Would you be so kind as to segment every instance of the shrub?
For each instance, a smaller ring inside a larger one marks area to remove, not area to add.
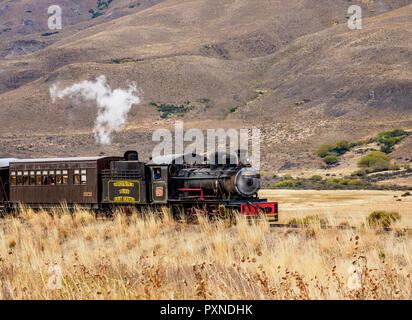
[[[340,186],[341,185],[348,186],[353,186],[357,185],[362,184],[362,181],[358,179],[354,179],[346,178],[339,181]]]
[[[362,158],[357,164],[361,167],[365,167],[373,169],[373,171],[387,170],[390,166],[390,162],[388,156],[383,152],[376,151],[372,151]]]
[[[331,150],[332,150],[336,147],[333,145],[324,144],[320,146],[315,152],[319,157],[323,158],[329,154]]]
[[[367,144],[370,142],[366,140],[359,140],[355,143],[358,145],[362,145]]]
[[[389,166],[389,170],[400,170],[400,166],[399,165],[395,163],[391,163]]]
[[[292,180],[293,179],[291,175],[289,174],[287,174],[283,176],[282,179],[285,180]]]
[[[333,164],[337,162],[338,160],[338,158],[336,154],[330,153],[329,154],[324,157],[323,156],[323,161],[327,164]]]
[[[285,187],[287,188],[294,187],[294,182],[291,180],[285,180],[283,181],[282,181],[276,184],[276,187]]]
[[[326,183],[333,184],[338,184],[340,181],[340,179],[336,178],[328,178],[327,180],[326,178]]]
[[[387,153],[388,153],[392,152],[393,148],[394,145],[400,141],[405,138],[405,137],[408,133],[402,129],[394,129],[396,130],[381,132],[379,133],[376,139],[379,143],[383,144],[381,147],[381,151]]]
[[[310,215],[303,218],[294,218],[290,220],[289,220],[288,224],[291,225],[302,225],[306,226],[316,224],[321,224],[319,225],[324,226],[328,223],[327,222],[324,218],[322,218],[317,215]]]
[[[336,151],[342,154],[349,150],[350,146],[349,142],[346,140],[340,140],[336,142],[335,147]]]
[[[357,179],[349,179],[349,181],[347,181],[347,185],[360,185],[364,183],[360,180],[358,179]]]
[[[351,173],[351,176],[363,176],[367,174],[365,173],[367,173],[365,169],[361,169],[356,171],[355,171]]]
[[[400,219],[401,217],[399,213],[397,212],[376,211],[374,211],[367,217],[366,221],[369,226],[375,226],[388,227],[394,222]]]
[[[162,113],[160,118],[166,119],[171,114],[175,114],[178,116],[182,116],[186,113],[194,109],[194,106],[191,105],[186,103],[187,104],[179,105],[167,104],[163,104],[152,102],[149,104],[155,107],[156,107],[158,111]]]
[[[315,181],[321,181],[323,180],[322,176],[318,175],[312,175],[310,178],[310,180]]]

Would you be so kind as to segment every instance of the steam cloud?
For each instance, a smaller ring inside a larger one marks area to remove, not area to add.
[[[54,84],[50,89],[50,94],[54,103],[57,97],[61,99],[67,96],[71,98],[83,98],[90,101],[96,101],[98,109],[98,114],[95,123],[94,132],[94,136],[97,142],[101,144],[111,144],[111,132],[118,132],[124,129],[127,119],[127,115],[133,104],[140,104],[140,98],[132,94],[137,90],[135,84],[130,85],[128,91],[120,88],[112,90],[108,84],[104,75],[101,75],[93,81],[84,81],[61,90]]]

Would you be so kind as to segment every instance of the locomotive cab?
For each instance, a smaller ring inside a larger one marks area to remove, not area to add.
[[[154,165],[149,167],[149,173],[151,182],[149,187],[150,191],[150,198],[151,202],[156,203],[161,203],[159,204],[167,203],[168,197],[167,193],[168,187],[167,189],[168,175],[168,165]]]

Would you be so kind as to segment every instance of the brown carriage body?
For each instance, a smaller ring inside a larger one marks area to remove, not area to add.
[[[119,157],[84,157],[82,158],[38,159],[32,159],[18,160],[10,163],[10,191],[9,202],[13,203],[50,205],[63,203],[84,205],[97,207],[101,199],[101,183],[99,177],[99,173],[105,170],[109,170],[111,161],[123,160]]]

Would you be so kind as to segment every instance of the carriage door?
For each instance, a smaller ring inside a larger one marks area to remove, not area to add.
[[[167,183],[168,177],[167,166],[154,166],[152,167],[151,168],[151,182],[152,180],[151,189],[151,194],[152,202],[155,203],[166,203],[167,201]]]

